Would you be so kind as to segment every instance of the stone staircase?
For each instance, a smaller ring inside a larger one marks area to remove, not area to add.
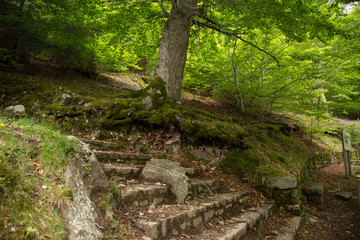
[[[126,153],[117,151],[118,147],[116,143],[94,140],[82,140],[89,144],[102,166],[104,172],[112,184],[115,196],[120,194],[122,204],[132,211],[123,211],[124,216],[130,214],[134,226],[142,231],[144,235],[138,239],[214,239],[229,240],[242,238],[249,229],[253,228],[261,221],[267,220],[272,213],[274,204],[272,202],[264,203],[260,208],[251,208],[251,193],[239,191],[225,192],[222,181],[218,179],[204,179],[199,174],[200,170],[192,168],[186,168],[186,174],[189,178],[188,183],[188,193],[185,203],[178,203],[170,188],[166,183],[158,181],[148,181],[140,176],[147,162],[154,158],[166,158],[160,154]]]

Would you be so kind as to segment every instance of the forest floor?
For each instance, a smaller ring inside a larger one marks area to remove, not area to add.
[[[306,204],[302,224],[295,239],[302,240],[360,240],[360,210],[356,190],[355,181],[354,177],[348,180],[344,176],[344,164],[335,164],[318,170],[311,179],[312,182],[320,182],[324,183],[324,208],[320,209],[310,204]],[[254,230],[245,238],[249,240],[262,239],[275,239],[277,234],[290,220],[293,216],[283,209],[279,209],[260,229]],[[337,190],[352,192],[353,196],[350,200],[346,201],[340,199],[335,196]]]
[[[341,164],[335,164],[319,170],[318,170],[311,179],[312,182],[324,182],[324,209],[319,209],[309,204],[304,205],[303,220],[296,239],[319,239],[323,240],[332,239],[340,240],[344,239],[360,239],[360,210],[355,187],[355,179],[353,178],[348,180],[344,178],[344,166]],[[245,239],[276,239],[277,235],[283,231],[287,224],[294,216],[280,207],[268,221],[262,223],[262,225],[258,226],[247,235]],[[231,109],[221,104],[210,98],[198,96],[188,93],[183,95],[183,105],[189,107],[201,109],[217,115],[223,114],[225,108],[228,111],[227,114],[232,115]],[[126,76],[113,74],[106,75],[110,77],[121,87],[128,90],[137,90],[143,87],[142,83],[134,83],[134,79],[139,78],[136,74]],[[353,198],[348,201],[341,200],[334,195],[337,190],[343,190],[353,192]],[[255,195],[252,201],[254,205],[264,200],[261,194],[257,194],[255,190],[250,189]],[[243,117],[246,122],[252,123],[253,118],[249,117]],[[229,178],[228,187],[231,188],[235,181]],[[343,120],[340,124],[351,124],[351,121]],[[209,171],[203,174],[214,174]],[[85,89],[89,88],[88,82]]]

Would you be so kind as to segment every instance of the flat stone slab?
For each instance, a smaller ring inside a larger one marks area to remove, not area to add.
[[[318,182],[314,182],[316,183],[310,183],[302,189],[302,190],[305,195],[312,194],[323,195],[324,193],[324,183]]]
[[[276,189],[284,190],[289,189],[293,189],[297,188],[297,180],[295,177],[285,176],[286,177],[274,178],[274,177],[266,179],[266,184],[269,188]]]
[[[112,151],[102,151],[96,150],[94,152],[97,158],[100,162],[110,162],[127,163],[140,164],[144,164],[152,158],[149,154],[133,153],[114,152]]]
[[[346,201],[350,200],[352,198],[353,194],[352,192],[341,191],[337,191],[336,193],[335,191],[335,196],[340,199]]]
[[[92,148],[104,150],[114,150],[119,149],[119,145],[117,143],[113,142],[99,140],[81,139],[83,141],[89,144]]]

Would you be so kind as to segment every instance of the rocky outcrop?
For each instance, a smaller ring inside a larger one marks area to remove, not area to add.
[[[95,222],[96,212],[91,200],[91,196],[97,194],[110,194],[110,188],[108,180],[94,154],[90,152],[88,145],[72,136],[68,138],[74,141],[78,141],[81,145],[81,149],[90,155],[85,160],[80,157],[76,157],[70,161],[65,174],[66,186],[72,190],[73,200],[63,211],[69,233],[69,239],[74,240],[89,240],[102,239],[103,235]]]
[[[170,190],[176,197],[176,201],[179,203],[184,203],[186,197],[188,193],[188,178],[186,174],[186,168],[181,167],[179,163],[164,159],[151,159],[146,165],[142,173],[143,177],[148,180],[161,181],[171,186]]]

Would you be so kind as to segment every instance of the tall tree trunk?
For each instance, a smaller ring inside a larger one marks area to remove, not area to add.
[[[162,78],[166,85],[167,95],[175,102],[180,100],[183,77],[184,70],[186,61],[189,38],[193,15],[179,6],[173,5],[170,15],[164,27],[160,43],[158,63],[157,64],[156,75]],[[192,0],[196,7],[197,0]]]

